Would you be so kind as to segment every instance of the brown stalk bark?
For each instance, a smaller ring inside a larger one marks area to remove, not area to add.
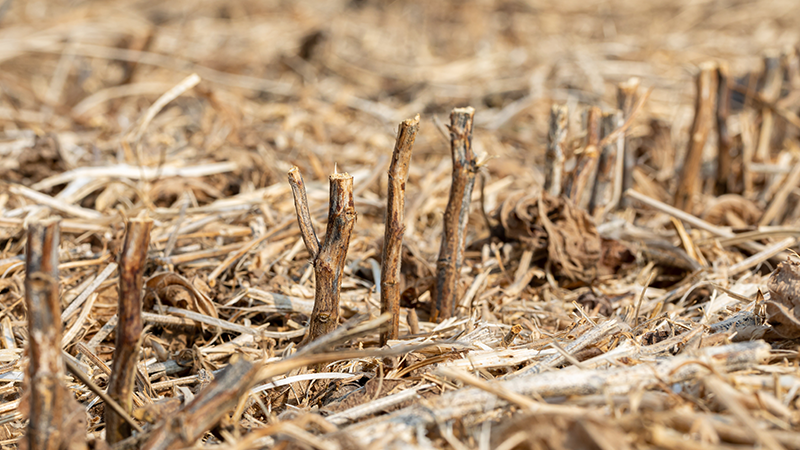
[[[768,104],[772,104],[779,98],[782,85],[784,72],[780,62],[780,57],[778,53],[773,51],[767,51],[763,57],[764,71],[759,81],[760,85],[758,90],[758,94],[761,100]],[[773,111],[770,107],[764,106],[761,112],[761,127],[755,157],[762,162],[766,162],[770,161],[770,146],[775,126],[775,119]]]
[[[761,80],[761,84],[759,90],[760,97],[767,103],[773,103],[779,98],[784,78],[784,68],[781,63],[781,56],[779,52],[775,51],[766,51],[763,57],[764,71]]]
[[[638,99],[639,79],[634,77],[618,85],[617,100],[618,108],[622,111],[624,120],[628,120]],[[623,166],[622,173],[622,193],[633,187],[633,174],[635,166],[635,155],[629,139],[625,137],[624,148],[624,156],[621,162]],[[628,207],[631,200],[623,196],[620,201],[622,207]]]
[[[697,90],[694,120],[691,129],[688,150],[684,162],[674,200],[675,207],[691,213],[694,203],[694,198],[699,192],[701,172],[702,155],[712,124],[714,109],[714,100],[716,92],[716,64],[712,62],[702,63],[696,82]]]
[[[113,365],[107,391],[110,397],[120,404],[129,415],[133,409],[133,398],[142,329],[142,296],[143,274],[153,221],[149,219],[140,219],[136,218],[128,221],[119,264],[118,326],[117,324]],[[106,408],[104,413],[106,426],[106,441],[112,445],[132,435],[132,429],[129,423],[111,408]]]
[[[49,221],[30,225],[27,234],[25,296],[27,310],[30,360],[28,368],[28,380],[30,392],[29,424],[26,437],[29,450],[53,450],[65,447],[65,438],[69,433],[63,429],[70,398],[70,394],[62,384],[64,373],[64,365],[61,353],[61,327],[59,293],[58,252],[60,236],[60,229],[57,221]]]
[[[728,120],[730,113],[730,80],[728,72],[728,68],[726,64],[721,64],[717,70],[718,86],[717,99],[716,118],[718,137],[717,176],[715,190],[716,195],[723,195],[733,190],[731,177],[732,163],[733,163],[731,154],[732,144],[732,139],[728,126]]]
[[[798,49],[794,47],[790,46],[783,50],[781,58],[782,64],[786,71],[786,78],[789,89],[794,90],[800,89],[800,55],[798,55]]]
[[[440,321],[453,316],[457,302],[459,273],[462,266],[471,197],[478,168],[476,158],[472,148],[472,133],[474,110],[471,106],[466,108],[455,108],[451,113],[450,135],[453,170],[451,187],[448,202],[444,213],[443,234],[437,264],[437,276],[435,288],[435,299],[432,303],[431,321]]]
[[[551,109],[550,120],[550,125],[548,139],[548,146],[546,154],[546,175],[544,189],[550,194],[554,196],[559,196],[561,192],[563,180],[563,172],[565,157],[563,146],[566,138],[568,125],[568,109],[566,105],[553,105]]]
[[[587,117],[587,136],[585,148],[569,181],[566,191],[567,197],[571,199],[574,203],[582,208],[587,209],[589,205],[595,180],[596,179],[599,155],[598,144],[600,140],[600,125],[601,111],[596,106],[589,109]]]
[[[292,190],[299,228],[306,247],[310,254],[313,261],[319,252],[320,245],[313,226],[307,198],[306,190],[304,181],[297,167],[293,167],[288,171],[289,182]]]
[[[413,119],[408,119],[401,123],[399,127],[392,159],[388,174],[388,185],[384,243],[382,256],[381,277],[380,283],[381,289],[381,313],[391,312],[392,317],[388,331],[381,332],[380,344],[384,346],[389,339],[398,339],[399,333],[400,285],[399,281],[400,275],[403,237],[405,229],[404,216],[405,190],[412,151],[415,139],[419,126],[419,114]]]
[[[222,419],[225,414],[232,410],[252,386],[252,381],[261,368],[260,364],[253,364],[238,355],[234,355],[230,363],[221,374],[204,389],[188,404],[151,434],[141,448],[143,450],[170,450],[189,447]]]
[[[622,154],[624,143],[624,135],[620,135],[617,139],[604,146],[601,148],[597,174],[594,187],[590,208],[591,213],[596,217],[611,209],[613,206],[615,188],[615,184],[621,183],[621,180],[615,180],[616,164]],[[622,113],[618,111],[602,113],[601,130],[601,137],[604,138],[622,125]]]
[[[304,345],[328,333],[337,327],[339,318],[339,303],[342,275],[350,238],[356,219],[353,194],[353,177],[346,173],[337,173],[330,175],[329,213],[325,238],[321,245],[317,240],[311,220],[304,184],[298,168],[294,167],[289,171],[288,176],[293,192],[299,226],[308,250],[312,257],[315,274],[315,300],[306,335],[300,345]]]

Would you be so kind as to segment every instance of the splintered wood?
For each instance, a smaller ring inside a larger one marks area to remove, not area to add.
[[[64,2],[33,0],[0,3],[0,447],[27,450],[484,449],[800,449],[800,57],[797,29],[800,2],[787,0],[715,1],[632,0],[561,2],[400,1],[265,2],[254,0]]]

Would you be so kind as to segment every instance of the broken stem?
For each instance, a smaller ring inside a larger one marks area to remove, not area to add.
[[[62,448],[62,438],[69,433],[62,429],[70,393],[63,387],[64,367],[61,352],[61,327],[59,294],[58,250],[60,238],[60,229],[57,221],[47,221],[30,225],[27,234],[25,296],[28,320],[29,352],[30,357],[29,372],[30,405],[27,437],[29,450],[45,450]]]
[[[319,242],[314,229],[311,218],[304,181],[297,167],[292,167],[288,173],[288,179],[292,190],[297,218],[300,231],[306,247],[311,256],[312,260],[316,258],[319,251]]]
[[[471,106],[466,108],[455,108],[451,113],[450,135],[453,172],[450,193],[444,215],[443,234],[437,264],[435,294],[435,299],[432,303],[431,320],[438,321],[452,317],[455,313],[458,291],[458,276],[461,268],[465,243],[471,196],[478,168],[476,158],[472,148],[472,131],[474,110]]]
[[[694,120],[690,132],[689,146],[682,168],[678,187],[675,193],[674,202],[675,207],[691,213],[695,198],[699,191],[701,174],[702,153],[710,131],[714,109],[714,99],[716,92],[716,64],[712,62],[706,62],[700,66],[700,71],[696,78],[697,90]]]
[[[122,406],[129,415],[133,408],[134,383],[136,375],[142,328],[142,293],[143,275],[153,220],[136,218],[128,220],[123,248],[119,263],[119,284],[118,313],[119,321],[117,326],[113,366],[107,389],[109,396]],[[105,412],[106,440],[110,445],[123,440],[132,435],[131,425],[111,408],[107,408]]]
[[[546,154],[546,176],[544,188],[548,193],[554,196],[559,196],[561,192],[563,177],[563,172],[565,157],[563,146],[567,135],[568,117],[568,107],[565,105],[553,105],[551,109],[550,120],[550,126],[548,138],[548,146]]]
[[[419,126],[419,114],[413,119],[408,119],[401,123],[399,127],[392,159],[388,174],[388,185],[384,243],[381,270],[381,313],[391,312],[392,317],[389,329],[381,334],[380,343],[384,346],[389,339],[398,339],[399,333],[400,274],[403,236],[405,228],[404,217],[405,189],[413,146]]]

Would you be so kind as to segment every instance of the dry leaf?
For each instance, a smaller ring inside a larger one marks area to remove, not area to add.
[[[145,294],[143,306],[145,310],[151,310],[155,303],[156,299],[162,303],[170,306],[192,310],[218,319],[218,314],[213,302],[201,292],[190,282],[178,274],[168,272],[155,275],[146,281],[145,286]]]
[[[569,279],[589,282],[596,277],[601,254],[601,241],[592,218],[584,211],[578,208],[570,201],[553,196],[543,191],[535,194],[515,193],[508,197],[496,213],[496,217],[500,222],[500,234],[502,240],[516,240],[524,243],[532,250],[547,249],[548,259],[556,273]]]

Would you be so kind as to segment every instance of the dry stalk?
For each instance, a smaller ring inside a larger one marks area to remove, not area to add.
[[[717,70],[718,86],[716,117],[718,140],[717,170],[716,191],[716,195],[722,195],[732,191],[731,171],[733,162],[731,152],[733,144],[732,139],[728,125],[728,118],[730,114],[730,80],[728,72],[728,68],[726,64],[720,64]]]
[[[624,135],[620,135],[616,140],[601,148],[597,175],[590,204],[590,210],[594,216],[598,217],[615,206],[615,194],[621,181],[615,178],[615,169],[617,161],[623,156],[624,146]],[[601,124],[601,137],[609,136],[613,131],[622,125],[622,113],[617,111],[603,113]]]
[[[289,181],[292,191],[297,217],[298,225],[305,245],[313,260],[319,252],[320,245],[313,226],[310,210],[308,204],[307,195],[304,181],[297,167],[293,167],[288,173]]]
[[[314,231],[302,178],[297,167],[293,167],[288,174],[289,182],[292,187],[299,226],[304,241],[313,261],[315,276],[315,300],[308,327],[308,332],[300,345],[304,345],[328,333],[337,327],[339,319],[339,301],[343,270],[352,230],[356,220],[353,193],[353,177],[346,173],[335,173],[330,176],[329,212],[326,233],[323,243],[320,245]]]
[[[707,62],[702,64],[696,81],[697,89],[694,120],[690,132],[689,146],[684,161],[679,182],[674,198],[675,207],[690,213],[694,205],[695,197],[699,192],[703,149],[706,143],[712,124],[712,118],[714,110],[714,100],[716,93],[716,64],[712,62]]]
[[[800,181],[800,163],[795,162],[790,173],[785,177],[781,186],[773,197],[767,208],[759,221],[759,226],[766,226],[776,222],[780,223],[780,219],[785,213],[785,204],[790,194],[797,186]]]
[[[764,70],[760,82],[760,86],[758,92],[760,99],[765,103],[772,104],[779,98],[782,85],[784,72],[781,67],[780,54],[775,51],[766,51],[763,57]],[[762,108],[762,117],[760,133],[755,155],[760,161],[770,161],[770,142],[772,138],[775,122],[774,114],[771,108],[766,105]]]
[[[108,385],[108,394],[130,414],[133,408],[133,398],[142,329],[142,296],[143,274],[153,221],[149,219],[137,219],[128,220],[123,247],[119,263],[119,279],[118,322],[112,371]],[[106,434],[106,441],[112,445],[131,436],[132,428],[127,421],[111,408],[107,408],[105,412]]]
[[[623,113],[624,120],[628,120],[637,101],[640,82],[638,78],[633,77],[627,81],[619,84],[617,94],[617,106]],[[634,184],[633,175],[634,169],[636,164],[634,150],[626,137],[624,144],[624,157],[618,162],[618,174],[620,170],[619,165],[622,166],[621,172],[622,182],[622,192],[632,188]],[[621,207],[627,207],[629,204],[629,200],[623,196],[620,200]]]
[[[71,400],[70,394],[61,382],[64,377],[64,365],[61,353],[61,329],[58,270],[60,231],[58,222],[53,220],[29,225],[27,235],[25,293],[28,322],[29,350],[28,382],[30,391],[27,442],[29,450],[47,450],[63,448],[68,444],[70,432],[66,428]]]
[[[598,145],[600,141],[600,125],[601,111],[596,106],[589,109],[587,116],[587,134],[586,145],[582,154],[572,175],[569,180],[568,186],[565,190],[568,198],[572,199],[575,204],[583,208],[588,208],[590,201],[595,179],[596,179],[599,155]]]
[[[384,243],[381,268],[381,313],[391,312],[392,317],[389,329],[381,334],[380,343],[384,346],[389,339],[397,339],[399,335],[400,272],[401,268],[402,245],[405,228],[404,222],[405,190],[411,156],[414,143],[419,127],[419,114],[413,119],[409,119],[401,123],[399,127],[392,159],[388,174],[388,185]]]
[[[432,303],[431,320],[435,322],[454,316],[458,293],[458,277],[462,264],[471,197],[477,171],[477,161],[472,148],[472,134],[474,109],[470,107],[453,109],[451,113],[450,135],[453,170],[451,187],[447,206],[445,210],[443,224],[443,234],[437,264],[435,294],[435,299]]]
[[[563,173],[565,157],[564,148],[564,143],[566,138],[568,126],[568,107],[565,105],[553,105],[551,109],[550,118],[550,125],[548,139],[548,146],[546,154],[546,176],[544,188],[549,194],[556,196],[560,196],[563,180]]]

